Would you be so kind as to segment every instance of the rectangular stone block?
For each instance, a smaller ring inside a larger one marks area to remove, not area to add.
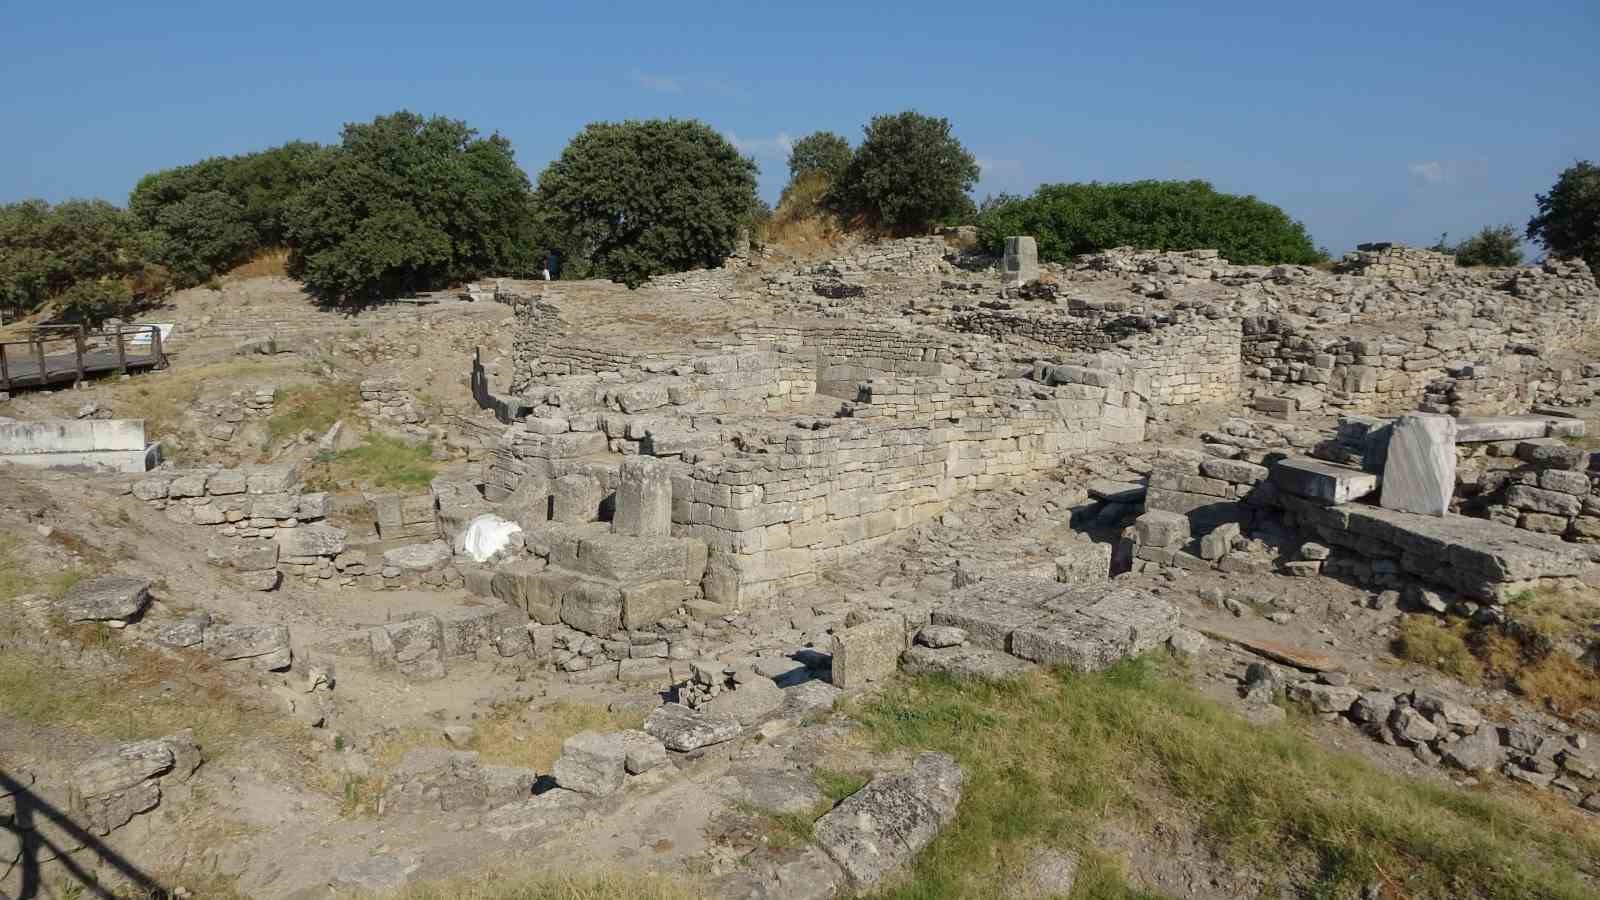
[[[664,462],[647,457],[632,457],[621,463],[612,527],[618,534],[665,537],[671,534],[673,488],[670,470]]]
[[[834,634],[832,665],[832,681],[835,686],[846,690],[862,687],[871,682],[887,679],[896,671],[900,653],[905,649],[905,628],[902,618],[883,618],[866,621]]]
[[[1285,492],[1330,505],[1343,504],[1369,495],[1379,487],[1378,476],[1363,471],[1306,458],[1288,458],[1278,462],[1271,468],[1271,482]]]
[[[1448,415],[1414,413],[1401,416],[1392,426],[1384,469],[1380,502],[1383,507],[1400,511],[1439,516],[1448,512],[1456,481],[1456,420]]]

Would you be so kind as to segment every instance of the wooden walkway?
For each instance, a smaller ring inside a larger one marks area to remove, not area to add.
[[[159,328],[155,326],[133,326],[90,332],[79,326],[40,326],[24,339],[0,341],[0,391],[9,392],[14,390],[76,384],[84,379],[102,375],[163,368],[167,363]]]

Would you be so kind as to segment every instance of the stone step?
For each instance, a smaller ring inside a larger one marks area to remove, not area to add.
[[[1144,501],[1146,493],[1146,485],[1137,483],[1106,480],[1093,480],[1086,486],[1091,497],[1110,503],[1137,504]]]
[[[1512,415],[1506,416],[1463,417],[1457,419],[1456,443],[1467,443],[1531,439],[1552,436],[1582,436],[1585,432],[1584,420],[1540,415]]]
[[[1357,469],[1301,457],[1292,457],[1272,464],[1270,479],[1275,486],[1285,492],[1331,505],[1342,504],[1368,496],[1378,489],[1381,480],[1377,475]]]

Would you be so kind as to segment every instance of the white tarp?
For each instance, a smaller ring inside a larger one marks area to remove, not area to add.
[[[466,527],[457,541],[457,551],[469,555],[478,563],[485,562],[507,547],[514,535],[520,535],[522,531],[521,525],[489,513],[476,516]]]
[[[141,323],[136,325],[124,326],[125,331],[130,328],[148,329],[153,327],[158,330],[164,346],[168,343],[177,325],[168,323]],[[142,346],[151,344],[154,340],[150,330],[144,330],[136,333],[128,333],[125,339],[129,346]]]

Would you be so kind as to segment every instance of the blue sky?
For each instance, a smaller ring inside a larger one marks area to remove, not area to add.
[[[1600,2],[1306,3],[903,3],[607,3],[281,2],[266,4],[0,2],[0,194],[0,202],[91,196],[123,202],[139,176],[152,170],[300,139],[334,142],[343,123],[401,109],[447,115],[507,136],[533,178],[587,121],[669,116],[701,118],[729,136],[762,164],[762,194],[773,201],[785,180],[786,141],[823,128],[856,140],[871,115],[911,108],[946,118],[984,167],[976,197],[1054,181],[1199,178],[1280,204],[1337,254],[1366,239],[1429,244],[1444,230],[1458,238],[1491,222],[1523,224],[1560,170],[1578,158],[1600,159]]]

